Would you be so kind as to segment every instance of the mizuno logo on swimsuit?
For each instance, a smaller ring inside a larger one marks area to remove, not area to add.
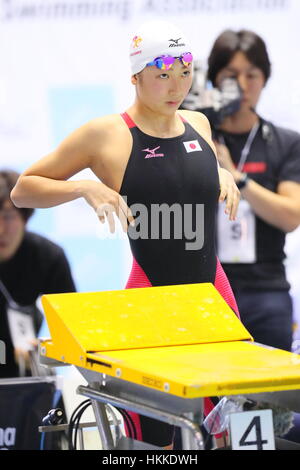
[[[148,148],[141,151],[146,152],[147,152],[147,156],[146,154],[145,159],[159,157],[164,157],[164,154],[162,153],[156,153],[156,151],[160,149],[160,146],[159,146],[152,150]]]
[[[177,38],[179,39],[169,39],[169,43],[170,42],[172,43],[168,46],[171,47],[183,47],[186,45],[183,43],[179,43],[179,42],[181,38]]]

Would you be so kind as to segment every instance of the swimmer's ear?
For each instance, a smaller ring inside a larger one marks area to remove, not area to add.
[[[134,85],[138,84],[137,83],[137,75],[136,74],[132,76],[131,79],[131,83]]]

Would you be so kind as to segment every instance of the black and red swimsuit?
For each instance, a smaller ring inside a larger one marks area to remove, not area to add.
[[[120,192],[133,213],[137,226],[141,220],[140,229],[144,236],[136,237],[138,226],[133,233],[129,227],[128,233],[133,257],[133,265],[126,288],[131,288],[211,282],[238,316],[238,309],[229,283],[216,254],[215,239],[215,230],[216,214],[220,189],[216,158],[209,144],[182,118],[185,130],[182,135],[171,138],[160,138],[147,135],[138,128],[127,113],[121,114],[128,126],[133,138],[133,146],[125,172]],[[128,412],[129,418],[134,425],[135,438],[159,446],[167,446],[172,442],[174,427],[147,417]],[[175,206],[184,209],[188,207],[187,221],[190,226],[190,233],[186,237],[184,217],[177,228],[183,235],[178,238],[174,223],[173,232],[170,223],[170,232],[167,237],[162,227],[154,221],[151,209],[164,204],[169,208]],[[198,250],[186,250],[186,243],[191,242],[190,234],[197,230],[202,230],[203,242]],[[204,209],[201,227],[197,227],[197,205],[201,205]],[[205,398],[204,403],[204,412],[206,416],[214,406],[212,399]],[[139,212],[140,208],[145,209],[141,219]],[[128,435],[130,429],[125,425]]]
[[[238,309],[228,281],[217,258],[215,243],[215,218],[219,195],[219,179],[216,158],[209,144],[183,119],[185,130],[182,135],[170,138],[160,138],[147,135],[138,128],[126,112],[122,116],[129,128],[133,139],[133,146],[125,172],[120,192],[133,212],[141,206],[146,209],[142,218],[137,214],[144,223],[144,237],[131,236],[129,227],[129,238],[133,259],[133,267],[126,288],[130,288],[210,282],[214,285],[231,308],[237,313]],[[183,236],[179,239],[171,223],[169,236],[165,237],[162,228],[154,227],[152,208],[164,205],[171,207],[182,207],[182,225],[179,229]],[[196,243],[196,239],[191,241],[190,235],[186,237],[186,223],[190,224],[189,234],[202,230],[202,244],[200,249],[186,249],[188,244]],[[204,210],[201,227],[196,227],[197,217],[196,205]]]

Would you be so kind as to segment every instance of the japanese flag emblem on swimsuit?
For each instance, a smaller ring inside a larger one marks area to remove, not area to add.
[[[198,151],[202,151],[202,149],[198,141],[199,140],[192,140],[194,141],[183,142],[184,145],[187,153],[195,152]]]

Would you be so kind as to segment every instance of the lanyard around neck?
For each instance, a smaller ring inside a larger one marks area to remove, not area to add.
[[[253,143],[258,131],[260,126],[260,122],[256,122],[258,123],[255,123],[251,130],[246,142],[241,152],[241,156],[239,162],[237,166],[237,170],[241,172],[248,157]],[[223,145],[226,145],[226,143],[223,135],[220,135],[220,140]]]
[[[241,153],[241,157],[237,166],[237,171],[241,172],[248,157],[253,143],[258,131],[260,126],[260,122],[258,122],[254,124],[248,137],[244,147],[243,148]]]
[[[17,305],[13,299],[5,286],[1,280],[0,278],[0,291],[3,295],[9,306],[12,306],[10,307],[15,308]]]

